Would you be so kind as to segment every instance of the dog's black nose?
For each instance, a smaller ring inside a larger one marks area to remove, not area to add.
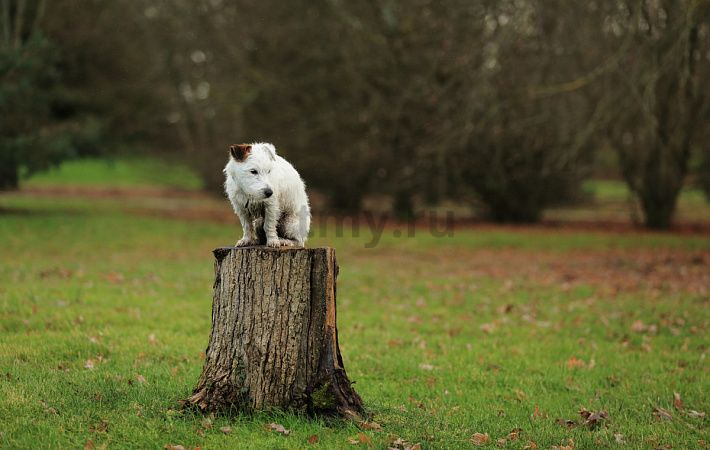
[[[264,191],[264,196],[268,198],[272,196],[273,192],[270,188],[266,188]]]

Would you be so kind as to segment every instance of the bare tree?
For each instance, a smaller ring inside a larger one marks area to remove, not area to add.
[[[628,51],[618,63],[615,70],[606,80],[606,94],[613,99],[613,106],[606,111],[607,135],[617,152],[623,176],[631,191],[638,197],[644,213],[645,223],[649,228],[665,229],[670,227],[678,195],[683,185],[692,153],[700,150],[701,143],[699,139],[702,127],[708,120],[708,86],[710,75],[708,56],[710,36],[710,3],[696,0],[648,0],[639,2],[610,2],[613,7],[605,24],[608,49],[628,44]]]
[[[539,220],[544,208],[571,200],[591,163],[593,127],[602,110],[586,88],[595,79],[595,63],[589,50],[583,45],[593,34],[595,12],[589,5],[547,1],[503,1],[490,4],[485,13],[486,34],[481,41],[485,43],[478,65],[460,74],[459,103],[453,105],[448,117],[452,117],[456,126],[450,127],[447,140],[458,153],[448,161],[456,175],[454,188],[463,193],[470,189],[473,202],[484,202],[492,219],[505,222],[533,222]]]

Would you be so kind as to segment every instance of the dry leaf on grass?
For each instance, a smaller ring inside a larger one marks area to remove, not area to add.
[[[164,447],[164,449],[169,450],[185,450],[185,447],[181,445],[177,444],[166,444]]]
[[[282,425],[274,423],[271,423],[266,426],[269,430],[277,432],[287,436],[290,434],[290,430],[288,430]]]
[[[683,402],[682,402],[680,393],[676,392],[674,392],[674,402],[673,402],[675,409],[679,410],[683,410],[684,408]]]
[[[572,428],[577,427],[578,423],[572,420],[559,418],[555,421],[557,424],[566,428]]]
[[[360,443],[365,444],[371,444],[371,440],[366,434],[362,433],[358,433],[358,439]]]
[[[672,421],[673,418],[669,411],[659,407],[655,407],[653,410],[653,415],[656,419],[661,420]]]
[[[147,382],[145,378],[145,377],[140,374],[136,375],[135,379],[138,383],[142,384],[146,384]]]
[[[399,437],[393,440],[387,450],[421,450],[421,444],[419,443],[411,444],[405,440]]]
[[[514,441],[518,439],[519,439],[520,435],[521,434],[523,430],[520,428],[515,428],[507,435],[507,439]]]
[[[307,439],[308,444],[310,444],[312,445],[318,442],[318,436],[314,434],[314,435],[309,436],[308,441]]]
[[[488,433],[474,433],[472,437],[471,438],[471,442],[476,446],[481,446],[485,445],[490,441],[490,437]]]
[[[83,450],[93,450],[95,447],[92,440],[88,440],[83,448],[85,449]]]
[[[574,368],[585,368],[587,363],[583,360],[579,359],[574,356],[572,356],[566,363],[567,367],[571,369]]]
[[[93,433],[103,433],[107,431],[109,427],[109,422],[105,420],[102,420],[96,424],[92,425],[89,427],[89,431]]]
[[[380,431],[383,429],[382,428],[378,423],[374,422],[361,422],[359,424],[362,429],[367,430]]]
[[[220,428],[220,431],[225,434],[230,434],[232,431],[231,427],[227,426],[225,426]]]
[[[608,413],[605,411],[594,412],[586,410],[587,409],[583,408],[579,412],[580,416],[584,419],[584,425],[594,429],[596,426],[601,425],[604,421],[608,419]]]
[[[124,278],[123,274],[117,272],[113,272],[104,275],[104,278],[108,281],[115,284],[123,282],[125,278]]]
[[[687,413],[688,416],[692,418],[704,418],[706,414],[704,413],[706,412],[701,412],[693,410],[689,410]]]
[[[526,445],[525,445],[523,449],[526,450],[535,450],[538,448],[537,444],[533,441],[528,441]]]

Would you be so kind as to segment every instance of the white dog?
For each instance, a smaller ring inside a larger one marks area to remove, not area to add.
[[[225,190],[235,212],[239,217],[243,231],[243,237],[236,243],[236,247],[258,245],[265,245],[269,247],[292,246],[304,246],[309,232],[311,215],[304,183],[292,165],[276,153],[274,145],[267,143],[233,145],[229,146],[230,158],[224,170],[226,178]]]

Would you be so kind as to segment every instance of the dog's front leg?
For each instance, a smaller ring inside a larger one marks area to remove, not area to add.
[[[281,243],[277,233],[277,224],[281,214],[281,212],[278,207],[278,203],[274,201],[266,202],[264,222],[264,229],[266,236],[266,247],[280,247]]]
[[[247,211],[239,211],[238,215],[239,217],[243,232],[243,237],[234,245],[237,247],[242,247],[255,245],[259,244],[255,232],[253,222],[250,216]]]

